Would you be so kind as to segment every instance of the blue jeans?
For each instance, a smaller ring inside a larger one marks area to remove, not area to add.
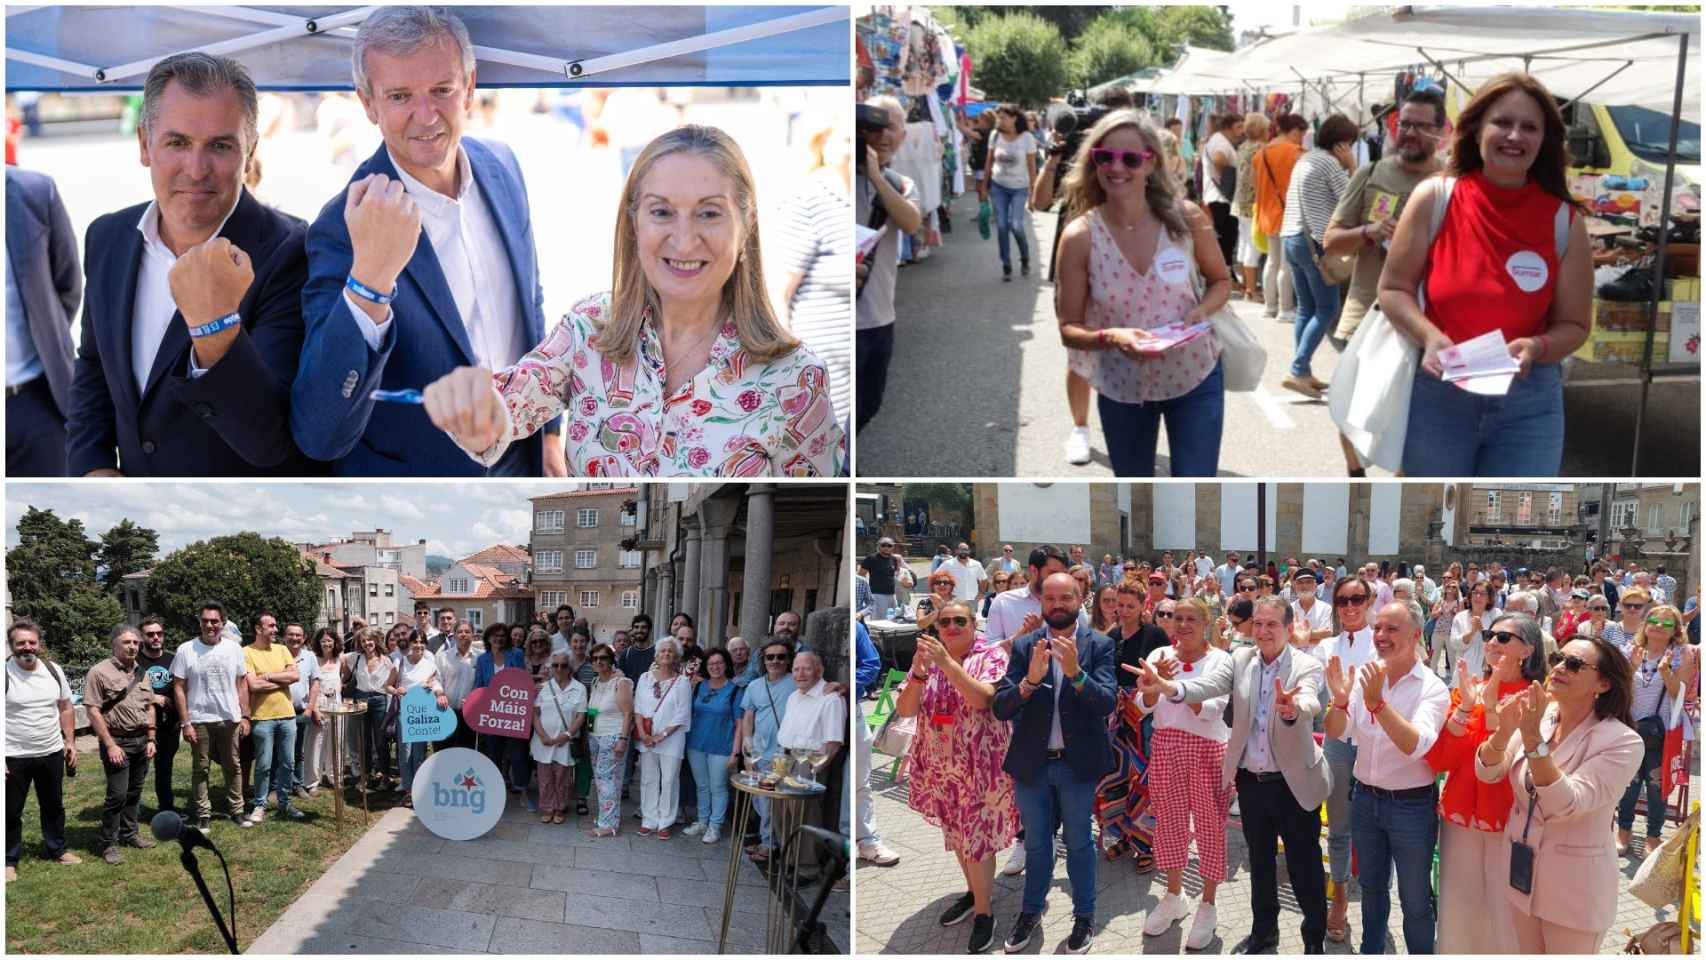
[[[307,729],[314,723],[305,711],[296,715],[295,721],[294,742],[294,755],[292,767],[293,776],[291,785],[293,790],[304,786],[304,748]]]
[[[427,755],[427,743],[423,742],[405,743],[399,742],[398,747],[400,774],[400,787],[406,796],[411,795],[414,775],[424,763]]]
[[[1517,377],[1504,397],[1476,395],[1418,370],[1412,393],[1402,466],[1407,477],[1479,476],[1557,476],[1561,471],[1564,437],[1564,404],[1560,364],[1536,364],[1525,377]]]
[[[990,192],[996,227],[1000,259],[1004,267],[1010,267],[1009,231],[1016,240],[1021,261],[1028,263],[1029,258],[1024,217],[1026,213],[1026,204],[1029,188],[1013,189],[991,182]]]
[[[388,766],[385,721],[389,698],[385,693],[362,693],[368,706],[364,722],[364,729],[366,757],[366,772],[373,777],[386,774]]]
[[[727,816],[729,793],[728,771],[726,766],[727,754],[710,754],[696,750],[687,750],[688,764],[692,772],[696,791],[698,819],[705,825],[721,828]]]
[[[1435,905],[1431,882],[1432,859],[1438,835],[1437,789],[1431,795],[1405,799],[1379,798],[1359,785],[1353,792],[1353,835],[1360,873],[1363,931],[1361,954],[1385,954],[1392,872],[1396,871],[1403,914],[1404,948],[1408,954],[1433,954],[1435,939]]]
[[[1325,802],[1329,828],[1328,847],[1330,875],[1336,885],[1348,884],[1351,874],[1352,822],[1350,797],[1354,766],[1357,750],[1356,746],[1334,738],[1325,738],[1323,748],[1331,776],[1331,790]]]
[[[1312,258],[1312,239],[1306,232],[1283,238],[1283,252],[1290,272],[1297,305],[1294,327],[1295,351],[1290,371],[1295,377],[1311,376],[1311,360],[1322,339],[1337,322],[1340,305],[1340,287],[1327,284]]]
[[[266,808],[269,792],[276,792],[280,812],[290,808],[290,793],[293,783],[293,766],[296,720],[294,716],[285,718],[255,721],[250,731],[254,747],[254,763],[252,771],[253,791],[252,806]]]
[[[1662,763],[1662,745],[1659,750],[1644,750],[1641,764],[1635,776],[1626,789],[1617,807],[1617,825],[1620,830],[1631,830],[1634,824],[1636,804],[1643,790],[1646,794],[1647,810],[1647,852],[1651,851],[1657,838],[1661,836],[1668,809],[1668,805],[1658,776],[1654,776]]]
[[[1188,393],[1170,400],[1125,404],[1097,394],[1098,411],[1111,464],[1117,477],[1154,477],[1159,428],[1165,419],[1171,457],[1170,477],[1216,476],[1224,421],[1225,392],[1222,365],[1218,362],[1206,378]]]
[[[1075,916],[1094,917],[1096,896],[1096,872],[1098,853],[1091,827],[1097,780],[1080,780],[1064,760],[1048,760],[1035,782],[1013,782],[1024,833],[1026,872],[1021,911],[1041,915],[1053,878],[1055,854],[1053,841],[1057,823],[1061,826],[1067,850],[1067,866]]]

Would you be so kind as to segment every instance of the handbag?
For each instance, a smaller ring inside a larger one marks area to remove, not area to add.
[[[1325,283],[1330,286],[1340,286],[1348,282],[1354,273],[1357,254],[1331,254],[1314,241],[1312,235],[1306,235],[1309,239],[1312,258]]]
[[[906,756],[916,731],[916,717],[902,717],[897,713],[891,712],[884,722],[871,746],[875,751],[898,759]]]
[[[1686,881],[1685,858],[1688,846],[1697,841],[1701,810],[1697,806],[1674,832],[1646,856],[1630,882],[1630,893],[1649,905],[1660,909],[1681,902]]]
[[[1662,921],[1652,925],[1640,934],[1630,936],[1621,953],[1639,955],[1682,954],[1682,929],[1676,921]]]
[[[1209,317],[1213,330],[1221,348],[1220,356],[1224,390],[1231,392],[1252,392],[1260,386],[1267,359],[1267,352],[1243,320],[1233,311],[1228,303]],[[1197,268],[1194,252],[1194,237],[1191,237],[1193,249],[1187,253],[1192,285],[1199,305],[1206,290],[1206,284]]]

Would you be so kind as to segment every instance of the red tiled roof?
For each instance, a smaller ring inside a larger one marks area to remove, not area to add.
[[[434,582],[427,582],[405,574],[399,574],[399,581],[414,597],[418,598],[436,595],[438,591],[438,584]]]
[[[600,496],[608,496],[624,494],[637,494],[640,490],[636,487],[622,487],[604,490],[568,491],[532,497],[528,500],[535,502],[543,500],[548,500],[577,497]]]
[[[525,548],[507,544],[496,544],[462,559],[460,563],[493,564],[508,562],[526,562],[530,561],[530,555]]]
[[[459,562],[456,566],[466,571],[472,579],[471,592],[452,594],[448,592],[448,575],[441,577],[435,595],[446,598],[457,598],[522,597],[531,596],[531,589],[522,584],[518,578],[494,567],[476,563]]]

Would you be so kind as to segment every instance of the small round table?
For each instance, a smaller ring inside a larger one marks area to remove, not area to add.
[[[772,837],[779,849],[769,862],[766,936],[763,953],[788,954],[794,933],[797,897],[786,889],[786,877],[797,876],[801,845],[796,837],[790,848],[788,841],[803,822],[810,800],[821,796],[827,788],[820,783],[803,788],[781,783],[771,790],[745,782],[740,774],[731,774],[730,785],[735,791],[735,809],[731,824],[729,860],[717,953],[724,954],[744,849],[744,839],[755,799],[763,798],[771,803]]]
[[[349,702],[341,702],[320,711],[331,718],[331,743],[333,755],[334,807],[335,818],[341,825],[344,814],[345,726],[352,717],[366,715],[369,706],[365,700]],[[357,748],[363,760],[362,796],[365,825],[370,818],[367,801],[363,725],[356,723],[357,739]]]

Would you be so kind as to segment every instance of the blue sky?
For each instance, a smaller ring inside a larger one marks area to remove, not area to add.
[[[6,547],[17,544],[16,522],[28,506],[51,509],[61,517],[82,519],[89,534],[95,538],[125,517],[159,532],[162,553],[208,537],[249,530],[294,541],[345,538],[356,529],[388,528],[399,543],[427,539],[430,552],[457,558],[498,542],[524,544],[530,539],[531,507],[528,498],[576,488],[566,481],[382,483],[161,483],[126,479],[118,482],[47,483],[10,482],[6,486]]]

